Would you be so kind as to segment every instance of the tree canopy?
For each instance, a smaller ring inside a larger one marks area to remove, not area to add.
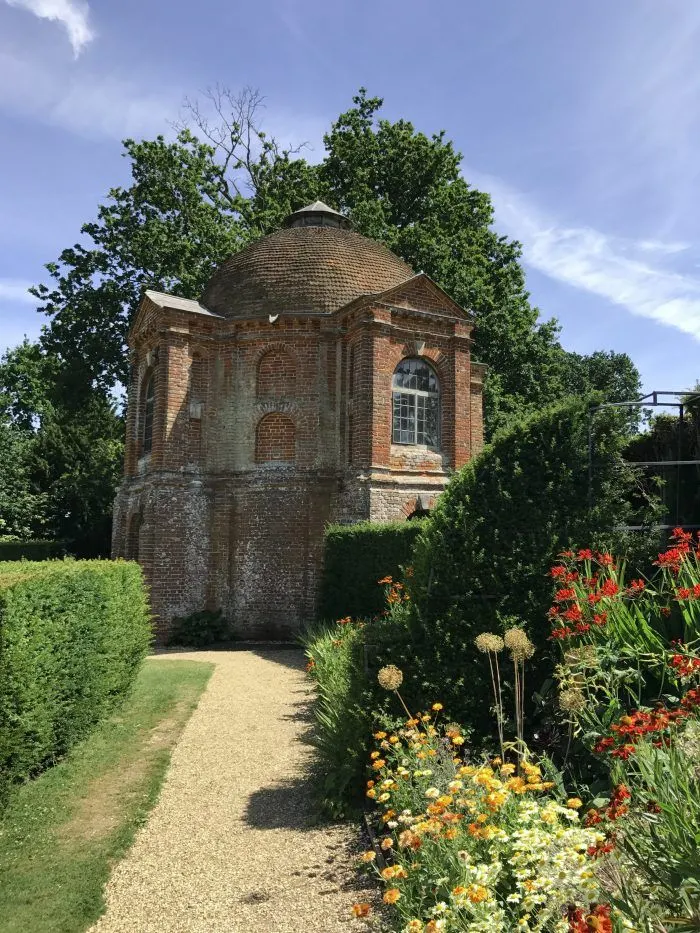
[[[381,117],[382,100],[359,90],[351,107],[334,121],[324,138],[325,156],[315,165],[297,151],[283,148],[258,125],[260,97],[249,91],[237,97],[221,87],[209,95],[219,120],[210,123],[197,104],[188,104],[191,128],[182,127],[175,140],[124,141],[124,156],[130,161],[131,185],[112,189],[94,220],[82,226],[83,239],[46,266],[51,280],[34,291],[50,321],[42,342],[67,368],[76,387],[89,384],[107,392],[127,377],[126,333],[143,291],[147,286],[197,298],[214,269],[228,256],[252,240],[277,229],[287,214],[319,197],[351,216],[357,231],[381,241],[419,271],[425,271],[476,317],[475,357],[489,366],[486,391],[487,432],[570,391],[577,392],[598,388],[609,395],[627,391],[636,371],[626,355],[607,354],[607,368],[588,358],[567,354],[557,341],[558,325],[553,319],[542,321],[526,290],[519,243],[498,234],[490,195],[469,185],[461,173],[462,157],[443,131],[427,136],[406,120],[390,121]]]

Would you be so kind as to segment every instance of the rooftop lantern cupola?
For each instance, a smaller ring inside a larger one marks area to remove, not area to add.
[[[347,217],[320,201],[316,201],[296,211],[287,217],[284,223],[284,227],[330,227],[342,229],[352,229],[351,221]]]

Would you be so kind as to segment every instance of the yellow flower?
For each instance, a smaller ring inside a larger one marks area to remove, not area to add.
[[[384,837],[381,842],[381,849],[386,850],[393,846],[393,841],[392,837]]]
[[[371,910],[370,904],[366,903],[358,903],[352,906],[352,910],[354,917],[360,918],[368,916]]]
[[[453,827],[449,827],[445,832],[445,838],[449,840],[455,839],[458,834],[458,830]]]
[[[460,746],[464,744],[465,740],[463,736],[459,735],[454,735],[451,740],[454,745]]]
[[[566,806],[571,809],[577,809],[582,808],[583,804],[580,798],[575,797],[567,800]]]
[[[425,796],[429,798],[436,799],[441,795],[438,789],[434,787],[429,787],[425,792]]]
[[[489,808],[494,811],[500,808],[507,799],[507,794],[500,792],[491,792],[486,796],[485,800]]]
[[[372,767],[376,770],[380,770],[382,768],[386,765],[386,761],[382,759],[378,759],[373,762],[373,763]]]
[[[467,896],[472,903],[479,903],[485,901],[489,896],[487,888],[478,884],[471,884],[467,889]]]
[[[502,775],[506,776],[510,776],[514,773],[516,769],[514,764],[506,763],[501,766],[500,770]]]
[[[413,919],[408,922],[406,929],[407,933],[423,933],[423,922],[418,919]]]
[[[435,711],[439,711],[443,709],[443,704],[438,702],[437,702],[432,705],[432,710]]]
[[[450,805],[453,800],[452,796],[448,795],[442,795],[438,797],[436,802],[441,806],[446,807]]]
[[[372,760],[376,760],[380,757],[380,753],[376,750],[371,752],[370,757]]]
[[[459,897],[464,896],[467,892],[467,888],[463,886],[459,885],[452,889],[452,896]]]
[[[387,735],[387,733],[383,731],[378,732],[374,734],[374,739],[380,740],[385,739]]]
[[[394,866],[389,866],[384,868],[381,872],[381,877],[385,880],[390,880],[394,878],[396,870]]]
[[[376,799],[377,795],[377,791],[373,788],[369,788],[366,792],[366,796],[371,799]]]
[[[374,861],[376,857],[376,853],[372,850],[366,851],[360,856],[361,861],[366,863]]]
[[[389,800],[391,796],[388,792],[384,792],[380,794],[378,798],[379,802],[385,802]]]
[[[400,891],[396,888],[389,888],[385,893],[383,897],[383,901],[388,904],[392,904],[396,903],[401,896]]]
[[[400,740],[396,735],[392,735],[389,739],[389,743],[394,744],[398,743]]]

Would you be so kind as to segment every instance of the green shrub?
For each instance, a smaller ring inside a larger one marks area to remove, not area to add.
[[[6,801],[13,785],[39,772],[81,739],[125,697],[133,682],[139,665],[149,647],[152,638],[149,610],[140,568],[135,563],[120,561],[71,561],[0,563],[0,805]]]
[[[528,682],[536,688],[550,675],[552,666],[547,614],[550,603],[549,568],[559,552],[569,545],[600,547],[614,545],[618,552],[648,552],[649,542],[642,535],[635,538],[618,527],[640,521],[632,504],[637,487],[634,472],[623,464],[620,453],[625,437],[618,413],[609,410],[598,415],[593,422],[593,482],[590,506],[588,496],[588,402],[584,399],[571,399],[552,407],[497,435],[483,453],[453,478],[416,542],[413,558],[414,575],[408,582],[412,608],[408,616],[406,646],[396,653],[391,642],[384,647],[386,658],[405,670],[407,694],[419,705],[436,698],[446,703],[459,720],[485,734],[489,729],[489,675],[477,656],[473,638],[483,631],[500,631],[515,618],[524,624],[538,651],[533,660],[535,677]],[[653,509],[642,500],[640,517],[650,519]]]
[[[371,707],[367,702],[367,681],[364,671],[363,630],[361,625],[318,626],[306,633],[303,640],[308,661],[307,669],[317,684],[314,705],[314,732],[310,741],[316,751],[316,758],[318,802],[323,812],[334,818],[343,818],[359,805],[362,799],[359,781],[364,770],[364,758],[370,738],[370,717]]]
[[[231,639],[230,627],[228,621],[223,617],[221,609],[214,611],[204,610],[192,613],[188,616],[175,618],[167,643],[174,646],[203,647]]]
[[[0,540],[0,562],[25,560],[34,561],[40,561],[63,556],[67,550],[66,542],[50,540]]]
[[[384,594],[377,581],[386,576],[399,577],[400,567],[410,563],[413,545],[424,524],[423,520],[386,523],[363,522],[352,525],[330,525],[326,530],[319,617],[323,619],[334,620],[349,616],[353,618],[370,618],[384,609]]]

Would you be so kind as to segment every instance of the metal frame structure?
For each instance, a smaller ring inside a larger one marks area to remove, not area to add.
[[[638,399],[614,403],[603,403],[591,406],[589,413],[588,448],[588,496],[589,508],[593,504],[593,423],[595,414],[602,410],[612,408],[677,408],[679,413],[679,423],[677,452],[678,456],[676,460],[648,461],[624,461],[630,465],[645,468],[664,468],[673,467],[677,469],[678,480],[676,494],[676,524],[654,525],[654,529],[667,530],[678,526],[680,514],[680,468],[691,465],[700,466],[700,460],[681,460],[685,408],[688,402],[700,401],[700,391],[693,390],[687,391],[656,390]],[[683,525],[683,527],[689,529],[700,529],[700,524]],[[629,526],[627,530],[643,530],[646,526]],[[659,401],[660,397],[664,398],[669,397],[680,399],[679,401]]]

